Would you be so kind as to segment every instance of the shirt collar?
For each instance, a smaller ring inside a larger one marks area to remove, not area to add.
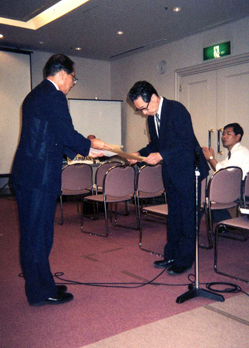
[[[54,85],[57,90],[59,90],[59,88],[56,84],[56,83],[49,79],[46,79],[49,81]]]
[[[160,121],[161,117],[161,113],[163,101],[163,99],[164,98],[160,97],[159,107],[157,113]]]
[[[240,145],[240,141],[239,143],[236,143],[230,151],[231,151],[231,153],[237,149]]]

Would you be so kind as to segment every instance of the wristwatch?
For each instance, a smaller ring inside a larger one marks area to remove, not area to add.
[[[211,156],[210,155],[209,160],[211,160],[215,157]]]

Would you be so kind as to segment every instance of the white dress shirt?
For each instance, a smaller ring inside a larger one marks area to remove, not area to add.
[[[243,179],[249,171],[249,150],[239,142],[240,143],[235,144],[231,150],[231,157],[229,160],[228,157],[223,161],[217,163],[216,166],[216,171],[220,170],[221,168],[225,168],[231,166],[236,166],[241,168],[243,172]]]

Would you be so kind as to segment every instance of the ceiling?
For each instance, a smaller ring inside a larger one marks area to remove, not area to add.
[[[181,39],[202,31],[249,16],[249,0],[90,0],[74,10],[52,22],[36,30],[26,29],[3,24],[0,24],[0,34],[4,34],[4,38],[0,40],[0,46],[9,47],[17,49],[42,51],[54,53],[62,53],[73,56],[104,60],[110,60],[118,58],[135,51],[142,50]],[[0,3],[0,17],[24,21],[28,20],[60,0],[27,0],[23,1],[5,0]],[[175,5],[183,9],[179,12],[172,11]],[[116,31],[123,31],[124,35],[118,35]],[[81,47],[82,51],[76,51],[75,47]],[[210,45],[217,43],[214,37],[214,42],[210,42]]]

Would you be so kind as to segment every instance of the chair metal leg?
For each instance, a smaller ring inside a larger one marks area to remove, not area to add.
[[[82,203],[82,207],[81,224],[81,232],[87,234],[102,237],[107,237],[109,233],[108,220],[108,216],[107,205],[108,204],[104,203],[104,207],[105,221],[105,234],[101,234],[87,231],[84,230],[84,220],[83,209],[83,205]]]
[[[215,238],[214,253],[214,269],[216,273],[233,279],[245,282],[249,284],[249,280],[235,276],[230,275],[224,272],[219,271],[218,268],[218,238],[220,235],[220,230],[225,227],[224,226],[223,224],[216,226],[215,234]]]
[[[205,207],[205,217],[206,227],[207,235],[208,245],[206,246],[202,244],[200,244],[200,248],[208,250],[213,248],[213,229],[213,225],[211,213],[212,215],[212,213],[210,208]]]
[[[143,248],[142,245],[142,214],[141,212],[139,219],[140,217],[139,228],[139,246],[140,250],[151,253],[151,254],[156,255],[160,257],[164,257],[164,255],[162,254],[149,249]]]

